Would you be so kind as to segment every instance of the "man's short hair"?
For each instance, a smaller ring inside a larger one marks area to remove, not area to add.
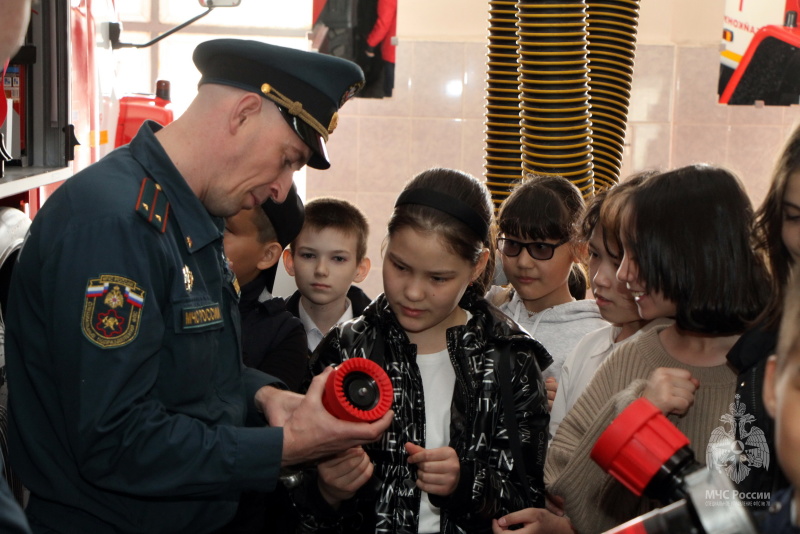
[[[337,230],[347,235],[352,235],[356,237],[357,244],[356,249],[357,261],[361,261],[366,255],[369,227],[366,217],[356,206],[346,200],[330,197],[319,197],[305,204],[305,218],[303,229],[309,229],[319,231],[329,228]],[[294,254],[295,242],[293,241],[289,247]]]

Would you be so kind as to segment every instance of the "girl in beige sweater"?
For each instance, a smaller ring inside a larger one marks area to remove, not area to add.
[[[548,452],[544,476],[550,496],[562,506],[551,506],[554,512],[526,509],[499,519],[494,532],[498,533],[514,524],[523,524],[522,533],[601,532],[659,506],[655,503],[635,496],[595,464],[588,456],[597,438],[622,410],[640,396],[651,400],[688,437],[698,461],[703,462],[708,441],[721,416],[728,412],[736,382],[736,372],[727,364],[726,355],[747,325],[762,309],[767,291],[766,269],[750,247],[751,205],[737,177],[724,169],[696,164],[654,176],[635,189],[621,202],[607,206],[618,211],[623,257],[617,276],[632,290],[641,318],[674,317],[674,325],[655,328],[616,350],[599,369],[585,391],[562,422]]]

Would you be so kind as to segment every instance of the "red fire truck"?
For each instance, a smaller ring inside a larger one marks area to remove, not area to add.
[[[800,64],[800,28],[797,23],[800,10],[800,0],[726,0],[726,4],[722,40],[720,80],[719,87],[720,103],[736,105],[751,105],[760,100],[767,105],[788,105],[800,103],[800,76],[797,69]]]

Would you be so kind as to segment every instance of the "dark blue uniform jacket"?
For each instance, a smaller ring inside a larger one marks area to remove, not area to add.
[[[227,522],[234,514],[241,489],[271,491],[278,477],[282,447],[282,430],[265,427],[252,402],[257,389],[276,379],[241,365],[237,295],[222,247],[222,220],[209,215],[167,156],[154,135],[155,123],[146,123],[131,144],[116,150],[99,162],[74,176],[56,191],[36,217],[15,266],[7,316],[6,352],[10,393],[10,443],[12,464],[32,494],[27,511],[32,522],[60,532],[102,533],[109,532],[207,532]],[[262,426],[245,427],[246,420]]]

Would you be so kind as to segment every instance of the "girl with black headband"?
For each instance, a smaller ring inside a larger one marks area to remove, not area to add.
[[[305,474],[303,487],[295,494],[306,531],[326,532],[459,533],[490,533],[493,519],[527,506],[544,507],[543,474],[548,418],[546,396],[540,370],[551,362],[546,350],[482,298],[493,271],[492,205],[486,186],[470,175],[454,170],[437,168],[422,172],[408,183],[398,199],[388,225],[383,268],[384,292],[359,317],[332,330],[311,357],[313,373],[352,357],[366,357],[378,362],[388,373],[394,389],[394,421],[379,442],[354,449],[319,464],[317,470]]]

